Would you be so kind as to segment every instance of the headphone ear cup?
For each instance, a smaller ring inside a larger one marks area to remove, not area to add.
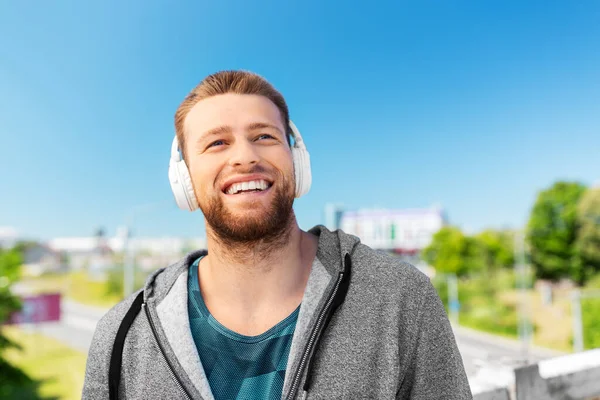
[[[179,161],[171,160],[169,164],[169,179],[174,196],[177,204],[180,209],[190,211],[195,211],[198,207],[198,203],[196,198],[188,169],[183,160]]]
[[[296,184],[296,199],[308,193],[311,187],[312,179],[310,161],[310,157],[307,151],[303,148],[293,147],[292,149],[292,153],[294,165]]]

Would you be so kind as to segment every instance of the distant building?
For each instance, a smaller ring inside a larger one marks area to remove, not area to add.
[[[107,237],[98,234],[88,237],[67,237],[51,239],[48,243],[48,247],[56,251],[65,252],[69,257],[71,269],[87,269],[93,272],[99,272],[122,262],[122,255],[125,248],[132,252],[139,267],[144,270],[149,270],[167,266],[176,261],[190,251],[206,248],[206,241],[202,238],[189,238],[169,237],[147,238],[129,237],[125,229],[121,227],[115,236]]]
[[[26,274],[32,276],[38,276],[44,273],[51,272],[64,272],[67,268],[66,259],[62,253],[53,250],[44,244],[36,243],[31,243],[26,245],[23,252],[23,269]]]
[[[329,230],[334,231],[341,228],[341,221],[344,211],[343,205],[330,203],[326,205],[324,212],[325,216],[325,225]]]
[[[342,205],[334,204],[328,204],[325,209],[325,225],[331,230],[340,229],[347,233],[359,237],[361,242],[380,252],[394,255],[412,264],[427,275],[431,277],[434,273],[433,269],[420,259],[421,251],[431,243],[434,234],[448,223],[441,207],[435,207],[415,209],[361,209],[353,211],[344,210]]]
[[[434,208],[412,209],[365,209],[344,212],[341,218],[340,225],[341,229],[347,233],[353,234],[359,237],[363,243],[375,249],[393,252],[397,254],[416,255],[431,243],[433,235],[447,223],[442,208],[433,207]]]

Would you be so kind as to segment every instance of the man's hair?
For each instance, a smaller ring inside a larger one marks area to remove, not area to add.
[[[175,129],[182,154],[185,156],[185,142],[184,121],[190,110],[201,100],[214,96],[229,93],[255,95],[260,95],[266,97],[276,105],[280,112],[288,143],[290,142],[289,114],[287,105],[282,95],[264,78],[254,73],[246,71],[220,71],[208,76],[193,89],[185,98],[178,108],[175,114]]]

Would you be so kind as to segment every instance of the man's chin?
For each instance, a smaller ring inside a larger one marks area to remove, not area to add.
[[[251,242],[259,242],[282,233],[283,226],[271,225],[267,219],[246,218],[248,219],[239,219],[235,221],[228,220],[227,222],[221,221],[218,227],[213,227],[218,235],[219,236],[229,242],[242,242],[246,243]]]
[[[215,234],[224,242],[245,242],[272,241],[284,235],[293,217],[293,193],[287,197],[279,192],[274,192],[275,196],[267,201],[260,199],[256,201],[228,201],[224,199],[216,199],[200,205],[206,221],[212,228]]]

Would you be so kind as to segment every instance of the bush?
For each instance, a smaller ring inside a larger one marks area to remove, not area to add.
[[[4,358],[4,351],[10,348],[19,348],[4,335],[0,326],[0,398],[5,399],[38,399],[37,390],[39,384],[22,371],[6,361]],[[11,293],[10,288],[13,283],[20,279],[21,266],[22,262],[22,254],[17,248],[10,250],[4,250],[0,248],[0,324],[7,320],[13,312],[17,311],[21,308],[21,304],[18,298]]]
[[[584,348],[588,349],[595,348],[600,348],[600,300],[599,296],[594,298],[583,298],[581,301],[582,323],[583,327]],[[593,278],[589,282],[584,289],[589,289],[600,290],[600,273]]]
[[[498,293],[504,290],[513,290],[515,283],[514,274],[510,271],[498,271],[492,279],[485,274],[459,279],[458,284],[458,293],[460,306],[459,313],[459,324],[465,326],[482,331],[514,337],[518,336],[518,315],[516,309],[513,305],[503,303],[498,297]],[[448,313],[449,307],[448,287],[446,277],[438,274],[432,281]]]

